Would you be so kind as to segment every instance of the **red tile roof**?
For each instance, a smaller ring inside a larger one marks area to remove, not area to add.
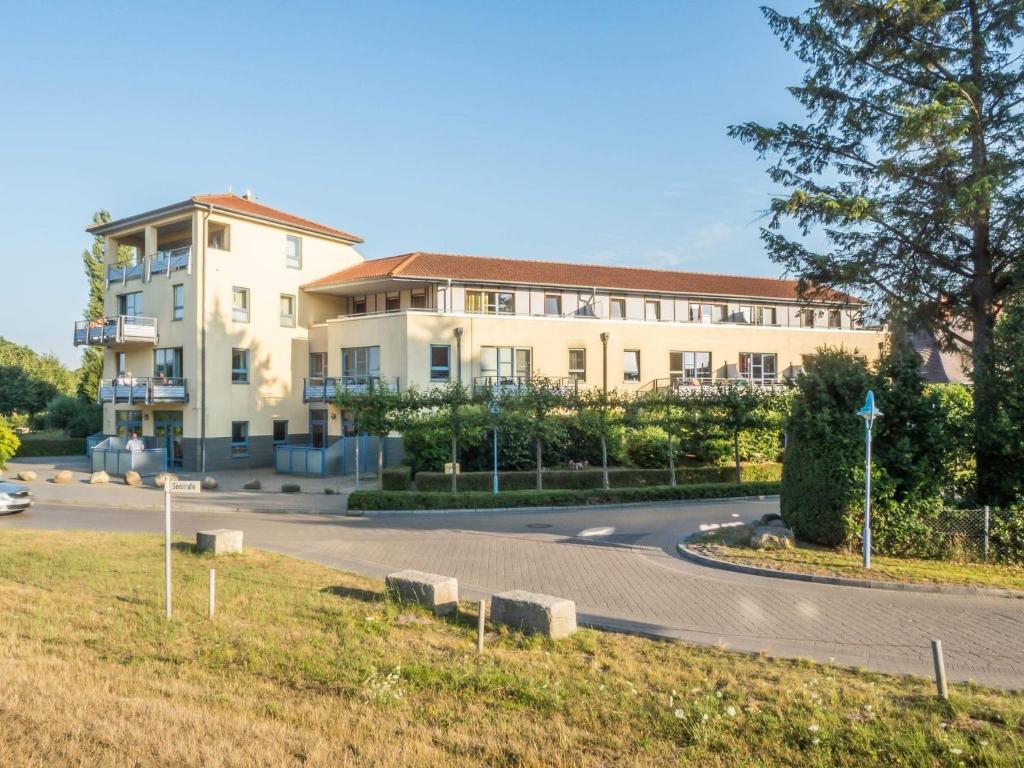
[[[360,237],[262,204],[250,199],[230,193],[218,194],[196,195],[191,198],[194,202],[204,206],[212,205],[216,208],[265,219],[357,243],[364,242]]]
[[[380,259],[365,261],[307,284],[305,288],[318,288],[365,280],[392,277],[452,280],[486,283],[557,286],[697,295],[760,298],[792,301],[798,297],[796,280],[583,264],[417,252]],[[828,301],[862,303],[855,298],[835,291],[827,291],[816,298]]]

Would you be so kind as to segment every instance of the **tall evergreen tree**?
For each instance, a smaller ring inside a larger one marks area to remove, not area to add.
[[[807,112],[807,121],[766,126],[751,122],[729,127],[730,135],[752,145],[760,155],[775,158],[768,175],[788,191],[771,202],[769,224],[761,233],[771,257],[799,277],[806,294],[821,286],[860,291],[890,309],[895,319],[971,348],[976,370],[984,364],[1002,302],[1021,289],[1024,269],[1021,251],[1024,215],[1024,71],[1021,54],[1024,2],[1013,0],[820,0],[796,18],[763,8],[771,29],[808,67],[801,85],[789,89]],[[990,499],[1000,471],[993,393],[983,376],[976,381],[975,422],[979,495]],[[795,222],[802,236],[819,228],[828,244],[819,249],[783,233],[785,222]]]

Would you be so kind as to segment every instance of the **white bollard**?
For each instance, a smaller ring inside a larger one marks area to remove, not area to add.
[[[209,574],[209,602],[208,611],[209,619],[213,620],[215,616],[216,592],[216,573],[215,569],[210,569]]]
[[[937,695],[944,700],[949,700],[944,659],[941,640],[933,639],[931,643],[933,653],[933,657]]]
[[[483,653],[484,647],[484,641],[486,614],[486,606],[485,601],[481,600],[479,604],[477,640],[478,653]]]

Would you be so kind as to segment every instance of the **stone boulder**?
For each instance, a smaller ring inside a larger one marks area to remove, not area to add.
[[[793,533],[790,529],[774,525],[768,525],[755,528],[749,545],[756,549],[773,549],[777,550],[794,548],[795,538]]]
[[[246,490],[261,490],[261,482],[257,479],[252,481],[245,483],[243,487]]]
[[[170,481],[173,482],[179,479],[174,473],[158,473],[154,480],[155,485],[160,488],[164,487],[166,481]]]
[[[281,493],[298,493],[301,491],[301,487],[295,483],[284,483],[281,487]]]
[[[37,476],[36,472],[29,470],[26,470],[17,472],[17,479],[23,481],[27,482],[36,480]]]
[[[53,483],[58,484],[68,484],[73,482],[73,473],[69,470],[59,470],[52,478]]]
[[[110,479],[107,472],[100,470],[101,471],[96,471],[91,474],[89,482],[91,484],[104,484],[109,483]]]
[[[784,526],[784,523],[780,514],[776,513],[765,513],[760,519],[760,526],[776,525],[780,525]]]
[[[202,479],[201,484],[202,489],[207,490],[212,490],[218,488],[218,482],[213,476],[207,476]]]
[[[136,487],[142,486],[143,484],[142,478],[138,472],[129,470],[124,474],[124,481],[125,485]]]

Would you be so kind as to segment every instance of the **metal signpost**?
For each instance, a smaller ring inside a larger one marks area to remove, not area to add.
[[[871,529],[870,525],[871,503],[871,470],[872,430],[874,419],[883,415],[875,406],[873,391],[869,390],[863,407],[857,413],[865,420],[865,492],[863,538],[863,568],[870,569],[871,563]]]
[[[165,477],[164,486],[165,542],[165,617],[170,620],[172,613],[171,556],[171,493],[198,493],[202,490],[200,481],[185,481],[171,480]]]
[[[498,429],[497,420],[500,413],[500,408],[496,402],[492,402],[489,407],[490,414],[494,420],[493,433],[493,464],[492,493],[497,496],[499,492],[498,457]]]

